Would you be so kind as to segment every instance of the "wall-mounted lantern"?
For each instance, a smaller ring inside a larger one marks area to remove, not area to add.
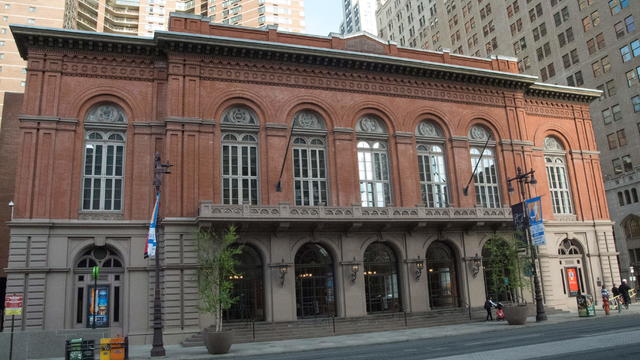
[[[355,282],[357,278],[357,274],[359,271],[359,263],[357,263],[355,257],[353,258],[353,262],[351,265],[351,281],[354,282]]]
[[[471,269],[473,278],[476,278],[480,270],[482,261],[482,258],[476,253],[474,257],[472,259],[471,257],[472,267]]]
[[[418,256],[418,258],[416,262],[415,263],[416,270],[415,271],[415,275],[416,281],[419,280],[422,274],[422,272],[424,268],[424,264],[423,260],[420,259],[420,256]]]
[[[285,278],[288,271],[289,265],[284,262],[284,259],[282,259],[281,264],[277,267],[279,268],[280,276],[281,286],[284,286]]]

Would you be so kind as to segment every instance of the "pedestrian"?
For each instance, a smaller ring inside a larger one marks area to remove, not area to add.
[[[605,312],[606,315],[609,315],[610,313],[609,297],[609,293],[605,285],[602,285],[601,294],[602,298],[603,308]]]
[[[620,293],[618,287],[614,284],[612,288],[612,292],[614,303],[619,313],[620,312],[621,312],[622,307],[621,306],[621,298]]]
[[[623,279],[621,284],[618,289],[622,298],[624,302],[625,308],[627,309],[629,308],[630,298],[629,291],[630,289],[626,282],[626,279]]]
[[[491,297],[488,297],[486,301],[485,300],[484,308],[487,312],[486,321],[493,320],[492,311],[491,309],[497,305],[492,301]]]

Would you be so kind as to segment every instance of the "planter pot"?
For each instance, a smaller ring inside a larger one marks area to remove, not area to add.
[[[202,332],[203,338],[208,351],[211,354],[223,354],[228,353],[233,341],[232,333],[229,331],[216,332],[215,330],[204,329]]]
[[[513,306],[511,307],[505,307],[504,311],[506,319],[509,325],[523,325],[526,323],[528,312],[528,306]]]

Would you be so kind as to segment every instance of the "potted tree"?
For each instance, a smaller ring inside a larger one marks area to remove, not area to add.
[[[233,295],[233,283],[231,279],[237,274],[235,268],[237,263],[236,256],[242,252],[241,246],[234,246],[238,238],[235,227],[231,226],[221,236],[215,232],[213,228],[207,229],[202,228],[197,232],[198,246],[198,287],[200,298],[200,311],[214,315],[214,325],[203,330],[203,338],[209,354],[221,354],[229,352],[233,340],[231,332],[224,332],[222,326],[223,311],[229,309],[237,300]]]
[[[517,236],[506,238],[495,233],[486,243],[483,249],[483,259],[485,274],[485,280],[494,293],[501,294],[503,298],[510,302],[505,308],[505,317],[510,325],[521,325],[525,323],[527,318],[528,312],[527,304],[524,298],[524,290],[530,286],[530,282],[522,273],[529,272],[531,264],[528,258],[519,253],[519,241]]]

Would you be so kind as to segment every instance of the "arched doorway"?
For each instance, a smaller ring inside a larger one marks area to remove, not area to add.
[[[336,314],[334,266],[333,258],[327,250],[322,245],[315,243],[308,243],[301,247],[298,251],[295,257],[296,304],[297,314],[298,318],[328,316]]]
[[[401,311],[401,299],[399,294],[398,275],[398,265],[397,258],[393,250],[387,245],[381,242],[375,242],[368,246],[364,254],[364,271],[366,302],[366,308],[368,313],[390,311],[388,312]]]
[[[122,307],[122,296],[124,269],[122,260],[115,250],[108,246],[93,246],[82,253],[74,265],[74,277],[75,283],[74,298],[74,327],[92,327],[95,320],[95,327],[121,327],[122,318],[125,313]],[[96,283],[91,274],[93,266],[99,266],[100,274]]]
[[[249,245],[243,245],[241,254],[236,255],[237,264],[236,269],[237,275],[231,277],[234,286],[231,295],[238,300],[225,312],[224,317],[225,321],[242,320],[256,320],[260,321],[264,320],[265,315],[264,306],[264,284],[263,264],[260,256],[256,249]]]
[[[559,261],[561,268],[561,274],[564,293],[570,297],[573,297],[587,292],[587,285],[585,281],[583,267],[583,253],[581,245],[575,239],[565,239],[560,242],[558,249]]]
[[[450,307],[455,307],[459,306],[459,296],[456,269],[456,261],[454,252],[449,245],[440,241],[436,241],[428,247],[426,258],[426,262],[428,275],[429,303],[431,308]]]

